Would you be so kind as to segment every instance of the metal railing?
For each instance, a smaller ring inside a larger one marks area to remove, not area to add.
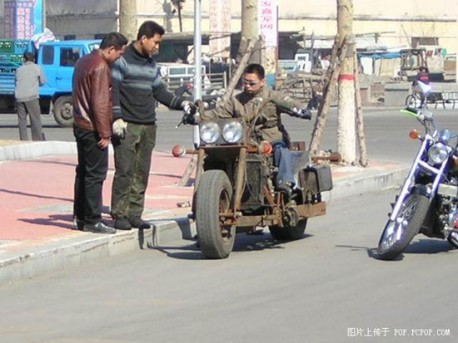
[[[225,73],[213,73],[202,76],[202,87],[206,94],[208,94],[215,90],[225,89],[227,86],[227,77]],[[194,77],[172,76],[164,76],[163,80],[167,85],[170,91],[174,91],[188,82],[192,81]]]

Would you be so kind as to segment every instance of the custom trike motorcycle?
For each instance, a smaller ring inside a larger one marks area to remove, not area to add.
[[[420,135],[415,129],[410,132],[410,137],[421,141],[421,145],[391,212],[378,244],[378,258],[386,260],[392,260],[399,256],[409,244],[416,234],[421,233],[429,237],[445,239],[453,246],[458,247],[458,178],[457,147],[457,135],[451,133],[448,129],[438,130],[434,121],[433,114],[424,108],[417,109],[407,108],[403,112],[416,118],[422,124],[425,129],[424,135]]]
[[[308,218],[326,214],[326,205],[322,198],[322,192],[332,190],[332,181],[330,167],[326,164],[317,165],[313,164],[303,142],[295,142],[292,153],[294,162],[293,170],[296,176],[296,185],[289,196],[275,189],[275,178],[278,171],[273,162],[272,147],[268,142],[256,142],[253,138],[254,127],[246,123],[240,118],[231,118],[199,123],[200,140],[193,153],[197,154],[196,171],[192,209],[192,216],[195,221],[199,246],[205,257],[213,259],[228,258],[233,248],[236,232],[255,232],[256,228],[268,226],[272,237],[279,240],[296,240],[303,237]]]

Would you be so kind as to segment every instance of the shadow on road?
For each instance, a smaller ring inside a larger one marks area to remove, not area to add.
[[[236,238],[232,252],[232,254],[237,253],[243,253],[254,252],[269,249],[284,249],[289,242],[273,240],[269,233],[265,233],[252,235],[246,234],[238,234]],[[182,246],[155,246],[150,248],[161,252],[172,258],[188,260],[207,260],[200,250],[197,242]],[[303,239],[311,236],[309,235],[305,235]]]

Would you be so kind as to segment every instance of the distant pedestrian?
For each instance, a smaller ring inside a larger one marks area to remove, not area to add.
[[[413,92],[419,94],[421,100],[420,107],[424,107],[426,104],[429,92],[431,91],[431,87],[429,77],[429,71],[427,67],[421,66],[412,84]]]
[[[38,141],[42,140],[41,108],[39,102],[39,86],[44,85],[46,81],[42,69],[35,62],[35,55],[31,52],[25,52],[23,56],[24,64],[16,70],[15,83],[15,92],[16,106],[18,117],[19,135],[21,141],[28,141],[27,124],[27,114],[30,118],[32,141]]]
[[[429,78],[429,72],[427,67],[422,66],[422,67],[419,68],[419,72],[417,74],[413,83],[414,86],[418,84],[418,81],[422,82],[424,84],[428,85],[430,81]]]
[[[108,149],[112,133],[112,114],[111,71],[110,64],[117,60],[123,53],[124,49],[128,42],[122,34],[113,31],[104,37],[99,48],[84,56],[76,62],[73,79],[73,101],[74,135],[76,139],[78,156],[78,164],[76,168],[74,195],[74,216],[78,230],[106,233],[113,233],[117,231],[102,221],[102,187],[108,171]]]

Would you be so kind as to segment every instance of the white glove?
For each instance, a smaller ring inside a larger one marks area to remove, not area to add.
[[[181,104],[182,107],[184,112],[185,113],[189,115],[194,115],[197,111],[197,107],[193,102],[186,100],[184,100]]]
[[[122,139],[123,138],[124,138],[126,130],[127,130],[127,122],[126,122],[122,119],[118,119],[113,123],[112,128],[112,130],[114,135],[117,136]]]
[[[196,125],[197,124],[196,115],[197,111],[197,107],[193,102],[185,100],[180,104],[183,108],[183,116],[181,122],[182,123],[186,125],[188,124],[192,125]]]

